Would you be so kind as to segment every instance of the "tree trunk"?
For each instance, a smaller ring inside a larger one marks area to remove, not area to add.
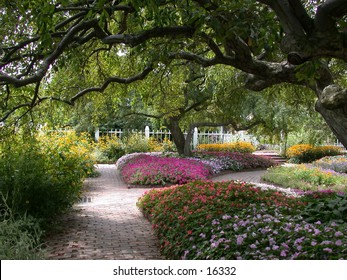
[[[317,101],[316,106],[316,110],[321,114],[332,131],[337,138],[342,144],[347,150],[347,104],[339,108],[332,109],[328,109],[324,107],[320,101]]]
[[[169,129],[171,133],[173,140],[174,143],[177,149],[177,151],[180,155],[184,155],[185,149],[185,142],[186,142],[184,134],[181,129],[179,125],[179,118],[175,118],[174,117],[170,118],[167,124],[167,126]]]
[[[191,144],[194,133],[194,127],[193,127],[189,129],[185,140],[184,155],[186,156],[190,156],[192,155]]]

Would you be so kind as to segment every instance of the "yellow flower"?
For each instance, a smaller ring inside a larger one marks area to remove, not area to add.
[[[250,153],[255,151],[256,150],[254,146],[251,143],[247,142],[236,142],[232,143],[214,144],[201,144],[197,146],[197,150],[202,151],[221,151],[226,152],[224,151],[237,152]]]

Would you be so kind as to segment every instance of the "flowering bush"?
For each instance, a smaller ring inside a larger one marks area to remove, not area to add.
[[[247,183],[227,182],[218,183],[206,182],[193,182],[188,184],[164,189],[155,189],[148,192],[139,200],[137,205],[150,220],[161,244],[162,253],[169,259],[335,259],[346,258],[347,244],[347,232],[345,226],[332,222],[323,223],[318,220],[308,223],[300,214],[307,206],[307,197],[292,197],[276,190],[263,190]]]
[[[117,137],[111,137],[107,135],[108,136],[103,136],[99,138],[98,142],[95,145],[94,154],[96,158],[97,161],[101,163],[115,162],[119,158],[125,154],[121,140]]]
[[[317,161],[313,162],[313,165],[318,167],[320,168],[332,170],[336,172],[343,173],[347,173],[347,157],[346,155],[342,155],[340,156],[336,156],[324,157]]]
[[[298,144],[300,145],[295,145],[291,147],[287,150],[287,157],[290,158],[290,161],[296,163],[304,163],[311,162],[326,156],[333,156],[341,154],[341,148],[334,146],[317,146],[315,147],[311,145],[305,144]]]
[[[130,184],[147,185],[162,185],[175,183],[182,184],[192,180],[205,179],[211,174],[207,166],[194,160],[181,158],[163,157],[143,154],[128,160],[126,164],[122,169],[121,174],[126,183]]]
[[[326,170],[301,164],[294,166],[281,166],[268,169],[267,173],[262,177],[263,180],[286,187],[299,189],[306,190],[325,190],[323,189],[345,191],[347,186],[347,177],[340,174],[331,170]]]
[[[38,219],[48,220],[65,211],[75,203],[79,199],[83,183],[83,179],[89,175],[94,171],[94,162],[91,156],[92,150],[92,146],[84,135],[77,135],[73,132],[59,133],[43,134],[38,136],[26,134],[26,139],[19,135],[14,135],[4,141],[0,142],[0,191],[6,199],[6,203],[14,214],[18,215],[28,214]]]
[[[246,169],[264,168],[268,168],[275,165],[275,162],[263,156],[245,153],[235,152],[212,152],[204,151],[202,152],[196,152],[195,155],[196,157],[204,160],[209,161],[214,165],[215,165],[215,169],[219,171],[226,170],[238,171]]]
[[[213,151],[232,152],[251,153],[255,151],[256,149],[251,143],[247,142],[235,142],[233,143],[211,144],[201,144],[197,146],[196,150],[199,151]]]

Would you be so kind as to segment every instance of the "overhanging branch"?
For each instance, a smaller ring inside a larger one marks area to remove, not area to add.
[[[168,36],[174,36],[174,37],[182,35],[189,36],[193,36],[195,29],[191,27],[183,26],[177,26],[173,27],[156,27],[152,29],[143,32],[139,34],[119,34],[107,36],[101,40],[106,44],[125,44],[133,47],[145,42],[153,38],[160,38]]]
[[[152,66],[148,66],[140,73],[134,76],[126,78],[116,77],[116,76],[108,78],[100,87],[94,87],[85,89],[81,91],[74,96],[70,99],[71,104],[74,104],[75,101],[88,93],[93,92],[103,92],[111,83],[128,84],[139,80],[143,80],[153,69],[153,67]]]

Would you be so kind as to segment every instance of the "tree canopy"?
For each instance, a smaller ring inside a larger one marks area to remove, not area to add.
[[[347,147],[347,90],[345,86],[347,54],[347,33],[346,28],[347,0],[241,0],[229,1],[199,0],[178,1],[174,0],[131,0],[127,1],[105,0],[1,0],[0,13],[0,123],[14,116],[18,118],[46,100],[62,102],[72,105],[79,99],[93,92],[102,93],[119,84],[127,85],[144,79],[160,67],[175,61],[184,65],[188,60],[205,68],[217,65],[228,65],[244,72],[244,86],[257,92],[277,84],[289,83],[309,88],[317,94],[315,107],[341,142]],[[65,90],[55,91],[48,90],[52,80],[59,72],[61,77],[66,73],[62,83],[68,85]],[[73,75],[69,78],[69,72],[78,72],[79,76]],[[122,67],[125,59],[127,67]]]

